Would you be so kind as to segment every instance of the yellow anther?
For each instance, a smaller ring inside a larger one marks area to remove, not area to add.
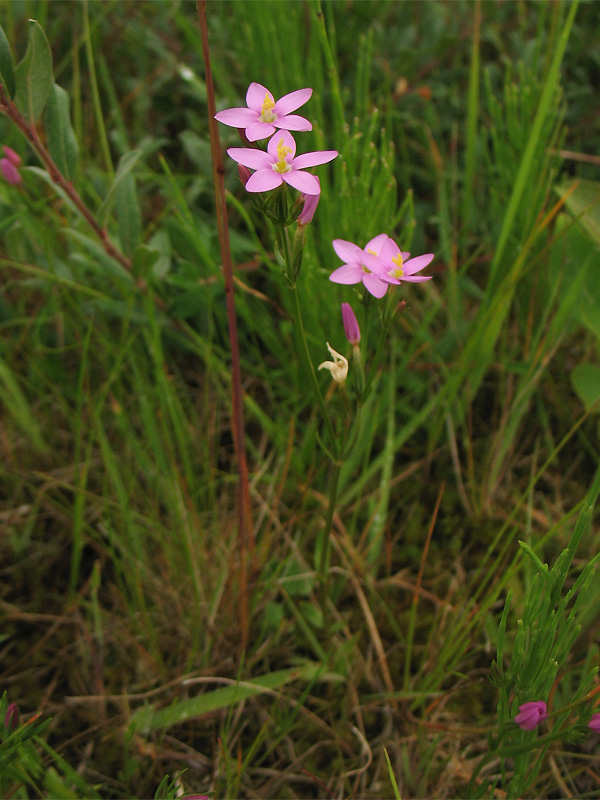
[[[292,169],[286,160],[286,157],[293,152],[291,148],[284,145],[284,141],[283,137],[279,141],[277,147],[277,162],[273,165],[273,169],[277,172],[282,173],[288,172]]]
[[[389,274],[394,277],[398,279],[402,278],[404,274],[403,267],[403,261],[402,256],[399,251],[396,257],[392,258],[392,262],[397,265],[397,268],[390,271]]]
[[[262,104],[262,109],[260,119],[262,122],[269,123],[276,121],[277,117],[273,110],[275,105],[274,100],[267,94],[266,94]]]

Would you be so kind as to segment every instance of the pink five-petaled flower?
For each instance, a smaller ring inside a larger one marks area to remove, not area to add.
[[[246,137],[251,142],[267,138],[273,134],[277,128],[298,131],[312,131],[312,124],[303,117],[291,113],[307,102],[313,93],[311,88],[302,89],[290,93],[275,101],[272,94],[262,85],[254,82],[249,85],[246,96],[247,108],[240,107],[228,109],[216,114],[215,119],[231,127],[244,128]]]
[[[383,241],[383,237],[387,238],[384,233],[369,242],[363,251],[358,245],[339,239],[333,240],[333,247],[337,255],[346,263],[334,271],[329,277],[332,282],[343,284],[354,284],[362,282],[368,291],[377,298],[383,297],[389,285],[381,279],[383,268],[376,249],[379,240]]]
[[[588,727],[593,731],[600,734],[600,712],[594,714],[588,724]]]
[[[547,704],[543,701],[531,701],[519,706],[519,712],[515,717],[515,722],[519,725],[522,730],[527,731],[533,730],[538,724],[547,718]]]
[[[415,274],[426,267],[434,259],[434,254],[425,254],[410,259],[410,253],[401,251],[395,242],[387,235],[385,239],[377,249],[379,258],[383,265],[383,272],[380,279],[391,284],[399,285],[402,281],[409,282],[424,282],[431,279],[431,276],[419,276]]]
[[[360,342],[361,336],[359,326],[354,312],[349,303],[345,302],[341,304],[343,323],[346,337],[351,345],[356,346]]]
[[[317,177],[300,171],[306,168],[326,163],[337,157],[338,151],[318,151],[306,153],[295,157],[296,144],[291,134],[285,129],[270,139],[266,151],[250,148],[229,148],[227,152],[233,160],[256,171],[248,180],[245,187],[248,192],[264,192],[276,188],[284,182],[307,195],[317,195],[321,192]]]

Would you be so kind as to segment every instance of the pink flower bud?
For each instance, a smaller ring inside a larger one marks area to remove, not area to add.
[[[533,729],[548,716],[546,703],[542,701],[531,701],[519,706],[519,712],[515,717],[515,722],[519,725],[522,730],[529,731]]]
[[[13,163],[15,167],[20,167],[22,162],[20,156],[11,148],[7,146],[3,146],[3,150],[6,157]]]
[[[246,167],[244,165],[238,164],[238,173],[241,183],[245,187],[247,182],[252,174],[250,170]]]
[[[355,315],[349,303],[342,303],[341,307],[344,327],[347,340],[353,345],[357,345],[360,341],[361,337],[359,326]]]
[[[0,159],[0,171],[7,182],[12,185],[18,185],[22,179],[17,167],[10,158]]]
[[[318,204],[320,196],[320,193],[315,195],[310,195],[302,194],[301,199],[305,202],[302,209],[296,221],[301,225],[306,225],[313,221],[312,220]],[[313,176],[316,178],[320,190],[320,182],[317,176]]]
[[[10,732],[14,731],[19,727],[20,721],[20,715],[17,704],[13,702],[8,707],[5,716],[4,723],[4,727]]]
[[[592,717],[589,723],[588,722],[588,727],[593,731],[600,734],[600,713],[595,713]]]

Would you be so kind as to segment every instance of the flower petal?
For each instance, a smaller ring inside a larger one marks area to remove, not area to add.
[[[310,98],[312,94],[312,88],[307,88],[294,91],[281,97],[275,104],[274,110],[278,117],[284,116],[294,111],[307,102]]]
[[[303,117],[298,115],[287,115],[277,120],[276,124],[278,128],[282,129],[298,131],[312,131],[312,123]]]
[[[267,151],[273,158],[276,162],[278,159],[278,149],[280,145],[290,149],[291,152],[285,157],[289,164],[293,160],[296,150],[296,144],[292,135],[287,130],[281,130],[271,138],[267,146]]]
[[[253,122],[257,121],[257,116],[256,112],[248,108],[232,108],[221,111],[215,114],[215,120],[232,127],[245,128]]]
[[[434,254],[423,254],[425,255],[418,256],[403,263],[403,269],[406,275],[411,275],[425,268],[434,258]]]
[[[375,297],[379,299],[385,295],[388,285],[381,280],[375,275],[371,273],[363,273],[363,283],[367,290]]]
[[[293,166],[296,169],[302,169],[315,166],[326,163],[333,160],[338,156],[338,152],[333,150],[334,151],[316,151],[303,154],[294,159]]]
[[[263,192],[272,190],[282,184],[283,180],[283,176],[271,169],[260,169],[249,178],[245,186],[246,190],[250,192]]]
[[[269,155],[263,151],[251,148],[229,148],[227,151],[228,154],[234,161],[252,169],[264,169],[271,168],[273,161]]]
[[[404,275],[401,280],[403,282],[410,282],[415,283],[424,282],[432,279],[432,276],[418,276]]]
[[[381,255],[381,251],[383,246],[389,238],[387,234],[383,233],[378,235],[369,241],[365,246],[364,250],[367,251],[371,250],[377,255]]]
[[[329,280],[335,283],[349,285],[359,283],[362,281],[364,273],[359,265],[347,264],[340,267],[330,274]]]
[[[266,95],[274,102],[273,95],[261,84],[253,82],[250,85],[247,91],[246,100],[248,107],[254,110],[260,115],[262,111],[262,105]]]
[[[265,123],[260,121],[254,121],[246,127],[245,134],[248,140],[252,142],[267,138],[273,134],[276,130],[275,126],[269,123]]]
[[[315,177],[309,173],[302,172],[297,170],[293,170],[282,175],[284,181],[294,188],[308,195],[316,195],[320,194],[320,187],[319,183]]]
[[[355,244],[345,240],[337,239],[332,242],[334,250],[340,259],[347,263],[360,265],[362,257],[362,250]]]

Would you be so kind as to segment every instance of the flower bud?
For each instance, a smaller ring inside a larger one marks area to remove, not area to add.
[[[595,713],[592,717],[589,723],[588,722],[588,727],[593,731],[600,734],[600,713]]]
[[[531,701],[519,706],[519,712],[515,717],[515,721],[522,730],[528,731],[532,730],[541,722],[547,718],[547,704],[543,701]]]
[[[13,702],[8,707],[5,715],[4,724],[5,729],[12,732],[18,728],[20,724],[20,715],[19,710],[17,704]]]
[[[238,163],[238,174],[241,182],[244,187],[252,174],[250,170],[246,167]]]
[[[0,171],[7,182],[12,185],[18,185],[22,179],[17,167],[10,158],[0,159]]]
[[[20,156],[11,148],[7,146],[3,146],[3,150],[6,158],[13,163],[15,167],[20,167],[22,162]]]
[[[312,220],[320,199],[320,192],[319,194],[313,195],[302,194],[301,198],[304,202],[302,210],[297,219],[298,224],[303,225],[309,224]],[[319,177],[314,176],[319,184],[319,189],[320,187]]]
[[[342,303],[341,307],[344,327],[346,337],[350,344],[354,346],[360,342],[361,336],[359,326],[355,315],[349,303]]]

